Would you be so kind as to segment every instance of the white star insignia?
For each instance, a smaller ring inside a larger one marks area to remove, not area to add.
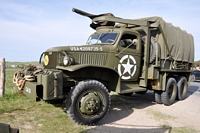
[[[131,68],[135,65],[130,64],[130,59],[128,58],[127,64],[122,64],[122,65],[125,69],[123,73],[124,75],[127,71],[131,76]]]
[[[122,78],[120,79],[127,80],[134,76],[134,75],[136,71],[136,62],[135,58],[131,55],[124,55],[120,60],[118,66],[118,70],[119,76]],[[123,66],[124,70],[121,69]]]

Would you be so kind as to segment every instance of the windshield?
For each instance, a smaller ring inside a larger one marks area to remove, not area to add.
[[[113,44],[117,38],[118,33],[101,33],[97,34],[94,34],[90,36],[87,42],[88,45],[95,44],[99,44],[104,43],[105,45],[105,43],[109,44]]]

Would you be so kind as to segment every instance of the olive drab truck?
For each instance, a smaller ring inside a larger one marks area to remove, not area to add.
[[[194,61],[194,43],[192,35],[171,24],[166,22],[160,17],[151,17],[136,19],[125,19],[117,17],[110,13],[95,15],[73,8],[73,12],[91,19],[90,27],[96,31],[90,35],[85,45],[75,46],[64,46],[51,48],[42,53],[40,58],[40,62],[43,62],[44,69],[39,71],[35,70],[29,71],[35,78],[34,80],[26,80],[23,86],[23,93],[29,97],[36,100],[52,101],[57,100],[66,100],[66,112],[73,121],[79,124],[91,125],[97,122],[108,112],[111,102],[109,92],[113,91],[121,95],[132,95],[132,93],[144,93],[148,90],[154,91],[155,99],[157,103],[166,105],[168,106],[174,103],[176,99],[182,100],[187,97],[187,93],[192,65]],[[23,74],[26,78],[29,75]]]

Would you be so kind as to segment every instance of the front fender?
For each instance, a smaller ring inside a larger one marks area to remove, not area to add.
[[[108,87],[109,89],[110,90],[118,92],[120,91],[121,84],[121,80],[119,75],[117,71],[112,68],[102,66],[92,65],[83,64],[79,65],[75,65],[66,67],[62,66],[56,66],[56,69],[63,70],[71,72],[79,71],[80,69],[80,71],[86,69],[84,68],[98,69],[96,70],[101,69],[105,70],[106,73],[107,71],[110,72],[113,77],[110,78],[109,81]]]

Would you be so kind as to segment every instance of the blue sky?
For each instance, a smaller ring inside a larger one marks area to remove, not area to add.
[[[28,0],[0,0],[0,58],[3,57],[8,61],[38,61],[41,53],[51,47],[69,45],[81,45],[85,43],[89,35],[94,31],[89,26],[92,20],[78,15],[72,12],[73,7],[80,9],[93,14],[98,14],[111,12],[116,16],[130,19],[154,16],[160,16],[167,22],[169,22],[192,34],[194,38],[195,48],[195,60],[200,60],[200,22],[200,0],[194,0],[190,1],[186,0],[179,1],[169,0],[153,0],[149,1],[145,0],[125,0],[121,1],[113,0],[105,1],[107,0],[89,0],[85,1],[71,0]]]

